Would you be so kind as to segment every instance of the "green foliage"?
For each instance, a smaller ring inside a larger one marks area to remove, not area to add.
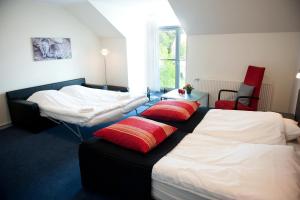
[[[175,88],[176,67],[175,63],[176,53],[176,30],[162,30],[164,31],[160,31],[159,37],[160,45],[160,60],[161,58],[160,65],[160,84],[162,88]],[[179,55],[179,59],[185,61],[186,53],[186,43],[185,39],[181,39],[180,44]],[[179,83],[181,87],[185,82],[185,73],[182,71],[185,71],[185,62],[180,62],[180,64],[184,64],[184,66],[180,66]]]
[[[176,32],[174,31],[161,31],[159,35],[160,47],[160,58],[163,59],[175,59],[175,46]]]
[[[175,86],[175,63],[176,62],[167,60],[168,61],[162,61],[160,67],[160,84],[162,88],[174,88]]]

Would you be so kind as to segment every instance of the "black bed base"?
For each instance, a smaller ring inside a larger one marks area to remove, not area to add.
[[[82,185],[84,189],[106,194],[117,194],[124,199],[151,199],[151,180],[152,168],[156,162],[174,148],[184,137],[187,133],[178,130],[157,147],[147,154],[144,154],[122,148],[118,146],[100,139],[91,142],[85,142],[80,145],[79,152],[79,161]]]
[[[151,199],[151,180],[152,169],[155,163],[170,151],[189,133],[191,133],[203,118],[209,109],[207,108],[199,108],[191,117],[190,119],[184,122],[171,122],[161,121],[178,128],[179,129],[157,147],[145,155],[137,152],[125,149],[113,144],[97,138],[95,141],[85,142],[80,145],[79,152],[79,160],[82,184],[85,189],[95,191],[101,193],[116,193],[122,196],[122,199]]]

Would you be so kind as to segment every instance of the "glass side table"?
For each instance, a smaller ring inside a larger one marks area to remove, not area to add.
[[[209,93],[207,92],[203,92],[195,90],[192,90],[191,94],[188,94],[186,93],[182,95],[178,93],[178,89],[174,89],[166,93],[161,96],[161,100],[168,99],[179,99],[191,101],[197,101],[201,103],[201,107],[205,105],[207,106],[205,107],[209,107]]]

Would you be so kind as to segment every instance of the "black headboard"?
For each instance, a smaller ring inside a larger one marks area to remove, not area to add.
[[[298,96],[297,101],[295,115],[295,120],[299,122],[297,123],[300,124],[300,89],[298,92]]]
[[[31,96],[34,93],[38,91],[45,90],[58,90],[65,86],[72,85],[81,85],[85,84],[85,78],[78,78],[80,79],[75,79],[66,81],[58,82],[44,85],[33,87],[22,89],[11,91],[6,93],[7,99],[10,100],[25,100]]]

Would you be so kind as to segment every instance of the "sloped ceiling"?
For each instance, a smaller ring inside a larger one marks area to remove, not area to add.
[[[36,1],[51,3],[56,4],[62,6],[75,17],[84,24],[91,30],[97,34],[100,37],[119,38],[124,36],[104,17],[88,0],[38,0]]]
[[[200,34],[217,34],[240,33],[254,33],[277,32],[300,32],[300,0],[169,0],[170,4],[186,32],[191,35]]]
[[[91,3],[87,1],[82,1],[84,2],[79,2],[66,5],[65,8],[68,10],[83,23],[96,33],[98,36],[103,37],[123,37],[123,35],[105,18]]]
[[[142,28],[148,21],[154,22],[159,26],[176,25],[180,24],[170,5],[169,4],[168,0],[89,0],[90,3],[102,14],[123,34],[126,35],[136,32],[143,31]]]

